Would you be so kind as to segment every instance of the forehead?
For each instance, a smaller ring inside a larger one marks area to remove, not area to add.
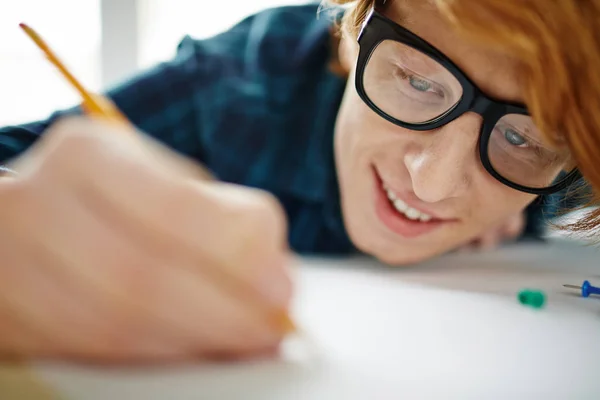
[[[456,64],[474,83],[488,95],[501,100],[516,102],[523,102],[522,86],[519,81],[518,70],[518,63],[507,55],[490,49],[479,43],[469,42],[457,34],[431,1],[423,0],[399,0],[390,2],[385,14],[390,18],[424,39],[437,48]]]

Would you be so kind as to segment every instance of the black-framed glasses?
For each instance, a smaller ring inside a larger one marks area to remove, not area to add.
[[[399,126],[416,131],[426,131],[436,129],[449,123],[469,111],[479,114],[483,119],[479,139],[479,153],[482,164],[491,175],[503,184],[520,191],[540,195],[553,193],[562,190],[582,176],[574,166],[568,151],[553,148],[543,143],[541,135],[524,105],[498,101],[487,96],[446,56],[429,43],[372,8],[364,23],[358,38],[360,48],[356,73],[356,88],[359,95],[368,106],[383,118]]]

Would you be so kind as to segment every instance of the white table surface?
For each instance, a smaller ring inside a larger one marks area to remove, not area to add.
[[[600,254],[598,250],[564,243],[550,245],[521,245],[483,254],[453,254],[411,268],[391,269],[366,259],[333,260],[299,259],[295,316],[304,332],[286,341],[281,359],[232,364],[219,364],[146,369],[98,369],[59,365],[35,365],[37,374],[57,389],[65,399],[97,400],[118,399],[224,399],[316,399],[600,399],[600,297],[584,299],[561,287],[565,283],[580,284],[584,278],[600,285]],[[523,288],[543,289],[547,295],[547,306],[540,310],[524,307],[515,296]]]

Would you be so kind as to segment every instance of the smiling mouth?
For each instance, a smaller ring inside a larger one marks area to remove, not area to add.
[[[382,186],[392,206],[401,214],[407,218],[414,221],[427,222],[432,220],[434,218],[432,216],[409,206],[402,200],[398,196],[395,192],[394,192],[383,182]]]
[[[405,238],[415,238],[438,229],[443,226],[447,226],[456,220],[441,219],[437,216],[415,208],[411,206],[387,185],[383,181],[381,177],[378,173],[376,167],[372,167],[375,180],[375,211],[378,218],[386,227],[394,233]]]

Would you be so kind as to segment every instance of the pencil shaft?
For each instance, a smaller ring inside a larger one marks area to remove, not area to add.
[[[90,97],[88,91],[83,86],[67,68],[37,32],[26,24],[21,23],[20,26],[23,30],[41,50],[45,54],[48,59],[72,85],[86,101],[93,101]]]

